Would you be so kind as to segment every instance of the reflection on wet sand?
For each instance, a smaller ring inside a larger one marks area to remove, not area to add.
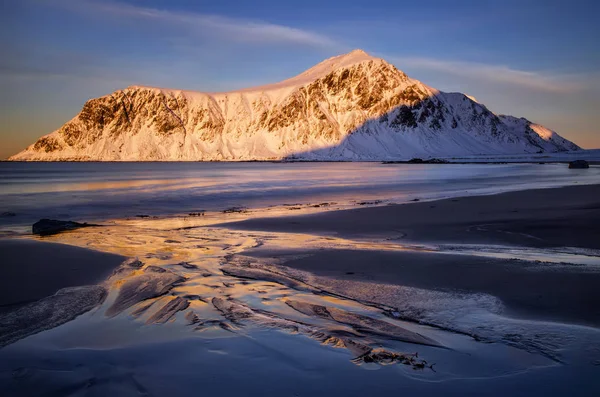
[[[213,226],[224,221],[238,220],[266,213],[255,211],[240,213],[209,213],[201,217],[129,218],[107,222],[103,228],[91,231],[83,229],[51,237],[46,239],[119,254],[132,258],[115,271],[105,284],[109,292],[99,311],[107,321],[125,316],[146,325],[171,323],[213,337],[221,333],[250,334],[258,327],[306,336],[323,344],[348,350],[354,362],[376,364],[403,363],[418,369],[431,368],[427,355],[441,357],[435,349],[462,351],[481,341],[502,343],[508,350],[515,348],[550,359],[544,365],[563,361],[559,347],[576,346],[572,336],[576,332],[579,342],[597,340],[597,331],[552,323],[533,323],[502,317],[502,303],[490,295],[434,291],[391,285],[319,277],[284,266],[285,261],[323,249],[353,249],[398,252],[445,253],[440,246],[404,245],[390,239],[353,240],[338,237],[303,234],[235,231]],[[284,207],[271,209],[276,217],[289,210]],[[314,211],[315,206],[305,206],[300,212]],[[405,353],[419,350],[419,357]],[[438,364],[436,371],[445,371]],[[457,250],[446,250],[452,255]]]
[[[428,239],[437,227],[424,226],[421,238],[411,238],[403,208],[419,222],[439,221],[440,215],[453,213],[460,228],[465,219],[456,206],[467,207],[464,214],[479,218],[482,211],[500,219],[537,211],[543,200],[516,199],[501,213],[495,203],[474,208],[465,197],[430,204],[427,200],[537,187],[597,183],[598,169],[575,175],[560,165],[416,166],[341,164],[102,164],[44,164],[43,169],[1,180],[0,207],[14,215],[0,219],[3,234],[28,240],[33,222],[48,217],[102,225],[35,239],[63,243],[131,258],[114,270],[121,257],[98,279],[86,279],[85,284],[105,279],[101,285],[64,290],[10,317],[0,316],[4,347],[0,351],[0,395],[36,395],[38,390],[52,390],[54,394],[145,395],[242,394],[263,395],[370,395],[389,391],[429,395],[480,395],[479,389],[508,390],[495,395],[516,395],[510,391],[565,390],[568,384],[594,384],[592,374],[600,362],[600,336],[592,298],[564,292],[567,278],[584,296],[598,276],[599,253],[584,245],[577,249],[528,244],[535,232],[520,230],[512,239],[487,241]],[[593,197],[577,209],[581,190],[556,200],[559,215],[566,204],[577,214],[591,214]],[[250,231],[224,224],[253,218],[277,218],[281,228],[260,228]],[[513,229],[488,227],[495,219],[489,218],[482,230],[458,230],[464,234],[505,235]],[[68,256],[50,269],[67,272],[75,256]],[[351,214],[364,213],[364,224],[356,224]],[[397,207],[387,205],[413,201],[420,203]],[[390,219],[385,229],[375,226]],[[535,208],[521,206],[535,201]]]
[[[318,252],[353,250],[365,252],[455,256],[463,251],[476,256],[478,247],[405,244],[395,235],[357,239],[331,234],[284,233],[232,230],[217,225],[226,222],[264,216],[282,216],[290,213],[305,214],[338,209],[339,205],[291,204],[238,212],[205,211],[203,216],[130,217],[102,222],[103,227],[78,229],[40,239],[118,254],[128,257],[99,288],[106,291],[104,297],[60,322],[51,323],[10,340],[2,355],[19,359],[18,370],[35,377],[37,384],[56,383],[73,388],[73,375],[56,382],[56,368],[37,362],[53,355],[64,361],[61,369],[91,382],[117,382],[119,390],[145,390],[153,380],[143,378],[142,364],[126,367],[138,357],[148,357],[162,372],[165,360],[175,360],[179,372],[197,368],[194,360],[217,362],[215,355],[227,360],[223,367],[231,368],[238,359],[245,366],[268,368],[273,372],[289,366],[296,377],[309,378],[320,371],[308,363],[329,362],[336,370],[323,375],[324,379],[341,371],[355,377],[365,369],[388,373],[386,378],[396,384],[398,377],[428,385],[469,379],[488,380],[538,373],[570,363],[587,364],[600,358],[598,329],[556,323],[521,320],[506,316],[503,303],[492,295],[418,288],[355,277],[351,274],[324,276],[286,266],[293,261],[312,258]],[[58,352],[86,352],[74,358],[63,353],[45,353],[38,359],[30,354],[48,346],[58,346]],[[186,372],[185,379],[169,374],[172,384],[188,384],[199,374]],[[510,255],[512,251],[497,247],[486,247],[485,256]],[[93,361],[102,363],[94,374],[80,373]],[[377,387],[369,370],[365,385]],[[60,327],[18,340],[61,323]],[[583,252],[572,252],[574,260]],[[120,371],[129,375],[126,379],[119,376]],[[514,255],[525,255],[523,249]]]
[[[246,250],[256,248],[279,237],[263,233],[253,234],[234,232],[225,229],[205,227],[210,223],[222,221],[224,217],[240,217],[239,213],[206,216],[201,219],[180,218],[162,219],[127,219],[110,223],[91,233],[80,230],[54,236],[49,239],[109,252],[116,252],[132,258],[121,265],[104,284],[110,293],[100,310],[107,319],[121,315],[130,316],[148,325],[182,321],[200,332],[208,328],[239,332],[246,324],[305,335],[324,344],[349,350],[355,363],[402,363],[420,369],[427,367],[426,362],[410,354],[387,350],[380,347],[383,340],[390,338],[406,342],[438,346],[432,339],[402,328],[391,323],[348,311],[342,308],[373,313],[373,309],[356,302],[334,297],[326,292],[269,269],[245,267],[242,262],[252,260],[238,255]],[[328,305],[328,310],[338,316],[327,319],[298,311],[299,301],[291,299],[306,293]],[[343,244],[334,239],[303,235],[291,235],[284,238],[287,247]]]

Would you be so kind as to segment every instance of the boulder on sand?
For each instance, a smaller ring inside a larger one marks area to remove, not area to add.
[[[42,219],[34,224],[33,225],[32,230],[33,234],[35,234],[43,236],[56,234],[65,231],[72,230],[84,227],[97,226],[92,224],[85,223],[81,223],[70,221],[66,221],[47,219]]]
[[[574,160],[576,161],[569,162],[569,169],[587,169],[589,168],[589,164],[587,161],[583,160]]]

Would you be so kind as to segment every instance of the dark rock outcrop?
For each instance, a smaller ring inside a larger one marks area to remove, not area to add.
[[[73,230],[84,227],[99,226],[99,225],[90,224],[86,223],[81,223],[70,221],[66,221],[47,219],[42,219],[33,225],[32,230],[33,234],[41,235],[42,236],[51,235],[66,231]]]
[[[384,161],[381,163],[386,164],[449,164],[450,162],[446,160],[435,158],[424,160],[420,158],[413,158],[407,161]]]
[[[587,169],[589,168],[589,164],[587,161],[583,160],[576,160],[569,163],[569,169]]]

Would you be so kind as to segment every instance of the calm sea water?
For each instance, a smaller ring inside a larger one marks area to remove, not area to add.
[[[0,213],[0,228],[29,224],[43,217],[79,220],[100,220],[145,214],[152,215],[179,214],[194,211],[218,211],[234,206],[255,208],[298,203],[335,202],[341,206],[353,206],[362,201],[405,202],[415,198],[424,199],[475,194],[485,194],[513,190],[581,184],[600,183],[600,167],[593,167],[588,170],[570,170],[563,164],[435,165],[418,165],[367,163],[16,163],[0,162]]]

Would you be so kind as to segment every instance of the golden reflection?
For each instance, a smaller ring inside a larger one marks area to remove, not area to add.
[[[298,282],[285,275],[278,275],[277,266],[290,256],[281,256],[279,252],[296,251],[295,255],[322,248],[343,249],[405,250],[410,248],[389,242],[355,241],[338,237],[291,233],[248,232],[215,227],[217,223],[260,216],[267,212],[276,216],[290,211],[284,208],[270,208],[263,211],[254,210],[247,213],[209,213],[202,217],[186,217],[117,219],[98,228],[85,228],[49,237],[44,239],[123,255],[130,258],[137,258],[142,263],[140,268],[121,267],[106,281],[110,294],[98,312],[107,314],[107,320],[125,317],[143,325],[168,323],[202,332],[206,335],[225,331],[250,332],[251,328],[239,328],[240,322],[249,322],[254,325],[308,336],[323,344],[346,349],[355,354],[366,354],[371,349],[364,340],[359,343],[333,335],[331,329],[349,336],[356,333],[351,325],[338,323],[331,319],[303,314],[291,307],[290,302],[307,302],[318,307],[327,307],[358,314],[375,319],[382,316],[376,309],[352,300],[324,293],[315,294],[316,289],[295,288]],[[241,265],[276,273],[272,280],[239,278],[225,274],[221,269],[225,265]],[[337,208],[331,206],[305,206],[298,212],[309,213]],[[261,254],[256,257],[244,255],[253,253]]]

